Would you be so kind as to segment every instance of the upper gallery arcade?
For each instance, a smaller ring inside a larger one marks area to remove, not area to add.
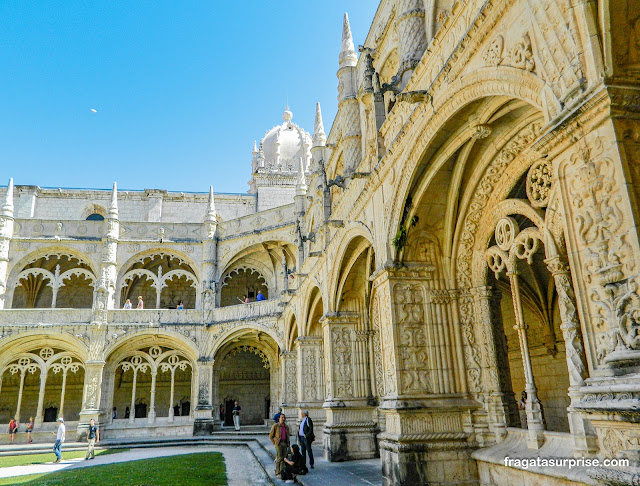
[[[0,196],[0,420],[32,414],[45,430],[51,418],[62,411],[80,435],[91,417],[102,422],[106,437],[177,433],[208,434],[219,426],[218,406],[229,421],[230,404],[240,399],[248,423],[262,423],[281,405],[292,416],[308,408],[326,457],[332,461],[379,457],[385,485],[630,484],[639,464],[640,416],[640,241],[638,237],[640,182],[640,103],[640,12],[633,1],[586,0],[381,0],[367,36],[356,51],[346,14],[337,62],[338,113],[326,134],[319,104],[312,134],[297,126],[288,107],[282,121],[253,146],[249,194],[175,193],[159,190],[129,191],[57,190],[9,184]],[[521,470],[504,463],[504,457],[586,457],[628,459],[630,467]]]

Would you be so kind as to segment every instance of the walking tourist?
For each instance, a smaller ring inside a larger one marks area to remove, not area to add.
[[[303,464],[306,466],[306,457],[308,452],[310,468],[314,469],[314,459],[312,449],[312,443],[315,438],[313,427],[313,423],[311,419],[308,415],[308,410],[303,410],[301,413],[301,420],[298,433],[298,441],[300,445],[301,453],[304,460]]]
[[[275,446],[276,450],[275,471],[276,476],[280,477],[284,467],[284,460],[289,446],[290,438],[290,433],[288,425],[285,422],[286,419],[285,414],[281,414],[278,423],[274,424],[273,425],[270,431],[269,437],[271,441]]]
[[[87,453],[84,460],[94,459],[95,457],[94,448],[96,443],[99,443],[99,428],[95,424],[95,420],[91,418],[87,436],[88,444],[88,448]]]
[[[219,417],[220,421],[221,429],[224,427],[225,417],[225,409],[224,404],[220,404],[219,409]]]
[[[32,434],[34,426],[34,418],[30,417],[29,421],[26,427],[27,437],[27,443],[32,443]]]
[[[7,431],[9,435],[10,439],[10,443],[13,444],[14,442],[16,432],[17,434],[18,428],[18,423],[15,419],[11,419],[8,426]]]
[[[58,422],[59,426],[57,432],[53,434],[56,435],[56,440],[54,446],[53,451],[56,456],[54,463],[59,463],[62,458],[62,452],[61,454],[62,445],[65,440],[66,433],[66,429],[63,417],[59,417]]]
[[[235,429],[236,431],[240,430],[240,416],[241,408],[239,405],[238,401],[235,401],[233,410],[232,411],[233,418]]]
[[[117,419],[117,408],[115,407],[113,407],[112,419]]]
[[[279,421],[279,417],[282,413],[282,407],[279,407],[278,410],[278,412],[274,415],[273,420],[277,423]]]
[[[130,418],[130,408],[127,406],[125,409],[125,415],[124,417],[125,419]]]
[[[304,458],[300,452],[300,450],[297,444],[293,444],[287,457],[284,458],[284,466],[281,475],[281,479],[286,481],[284,483],[295,483],[295,475],[303,475],[308,473]]]
[[[256,299],[258,301],[262,301],[266,300],[266,298],[261,291],[258,291],[258,293]]]
[[[144,309],[144,305],[142,296],[138,296],[137,310],[138,309]]]
[[[126,299],[123,309],[131,309],[132,307],[132,305],[130,299]]]

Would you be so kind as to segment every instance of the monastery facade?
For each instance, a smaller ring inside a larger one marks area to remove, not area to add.
[[[120,191],[49,189],[9,184],[0,194],[0,420],[36,418],[36,430],[52,430],[59,414],[82,437],[91,417],[101,424],[104,438],[209,434],[220,427],[219,405],[227,422],[234,399],[241,402],[243,424],[264,424],[281,405],[292,423],[302,409],[309,409],[325,456],[332,462],[379,456],[385,485],[640,484],[640,388],[640,206],[640,8],[632,0],[382,0],[362,46],[355,48],[345,14],[338,64],[338,114],[326,135],[319,104],[312,134],[295,124],[290,109],[252,150],[250,191],[246,194],[176,193],[160,190]],[[628,459],[626,467],[517,468],[504,457]]]

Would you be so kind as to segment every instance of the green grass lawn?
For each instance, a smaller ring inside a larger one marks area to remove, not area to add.
[[[51,462],[55,461],[55,456],[52,451],[51,453],[33,454],[24,454],[9,456],[0,456],[0,468],[15,466],[21,466]],[[82,451],[65,451],[63,446],[63,460],[66,459],[85,458],[86,454],[86,450]],[[129,449],[120,448],[122,449],[103,449],[95,451],[95,455],[105,455],[124,452],[128,451]]]
[[[168,485],[191,486],[223,486],[227,484],[226,471],[223,455],[217,452],[197,453],[148,459],[81,468],[73,470],[0,479],[0,485],[47,486],[63,485],[84,486],[164,486]]]

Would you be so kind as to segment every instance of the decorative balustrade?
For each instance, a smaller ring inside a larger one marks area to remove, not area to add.
[[[280,300],[266,300],[264,301],[218,308],[205,312],[201,310],[189,309],[180,310],[174,309],[149,309],[139,310],[135,309],[127,310],[119,309],[109,310],[107,314],[107,322],[116,324],[199,324],[204,323],[208,324],[238,321],[246,321],[278,316],[281,312]],[[0,310],[0,326],[6,326],[17,325],[21,326],[44,325],[88,324],[92,320],[92,309],[39,309],[8,309]]]
[[[91,309],[61,309],[37,308],[35,309],[12,309],[0,310],[0,325],[40,325],[63,324],[85,324],[90,322],[92,313]]]

